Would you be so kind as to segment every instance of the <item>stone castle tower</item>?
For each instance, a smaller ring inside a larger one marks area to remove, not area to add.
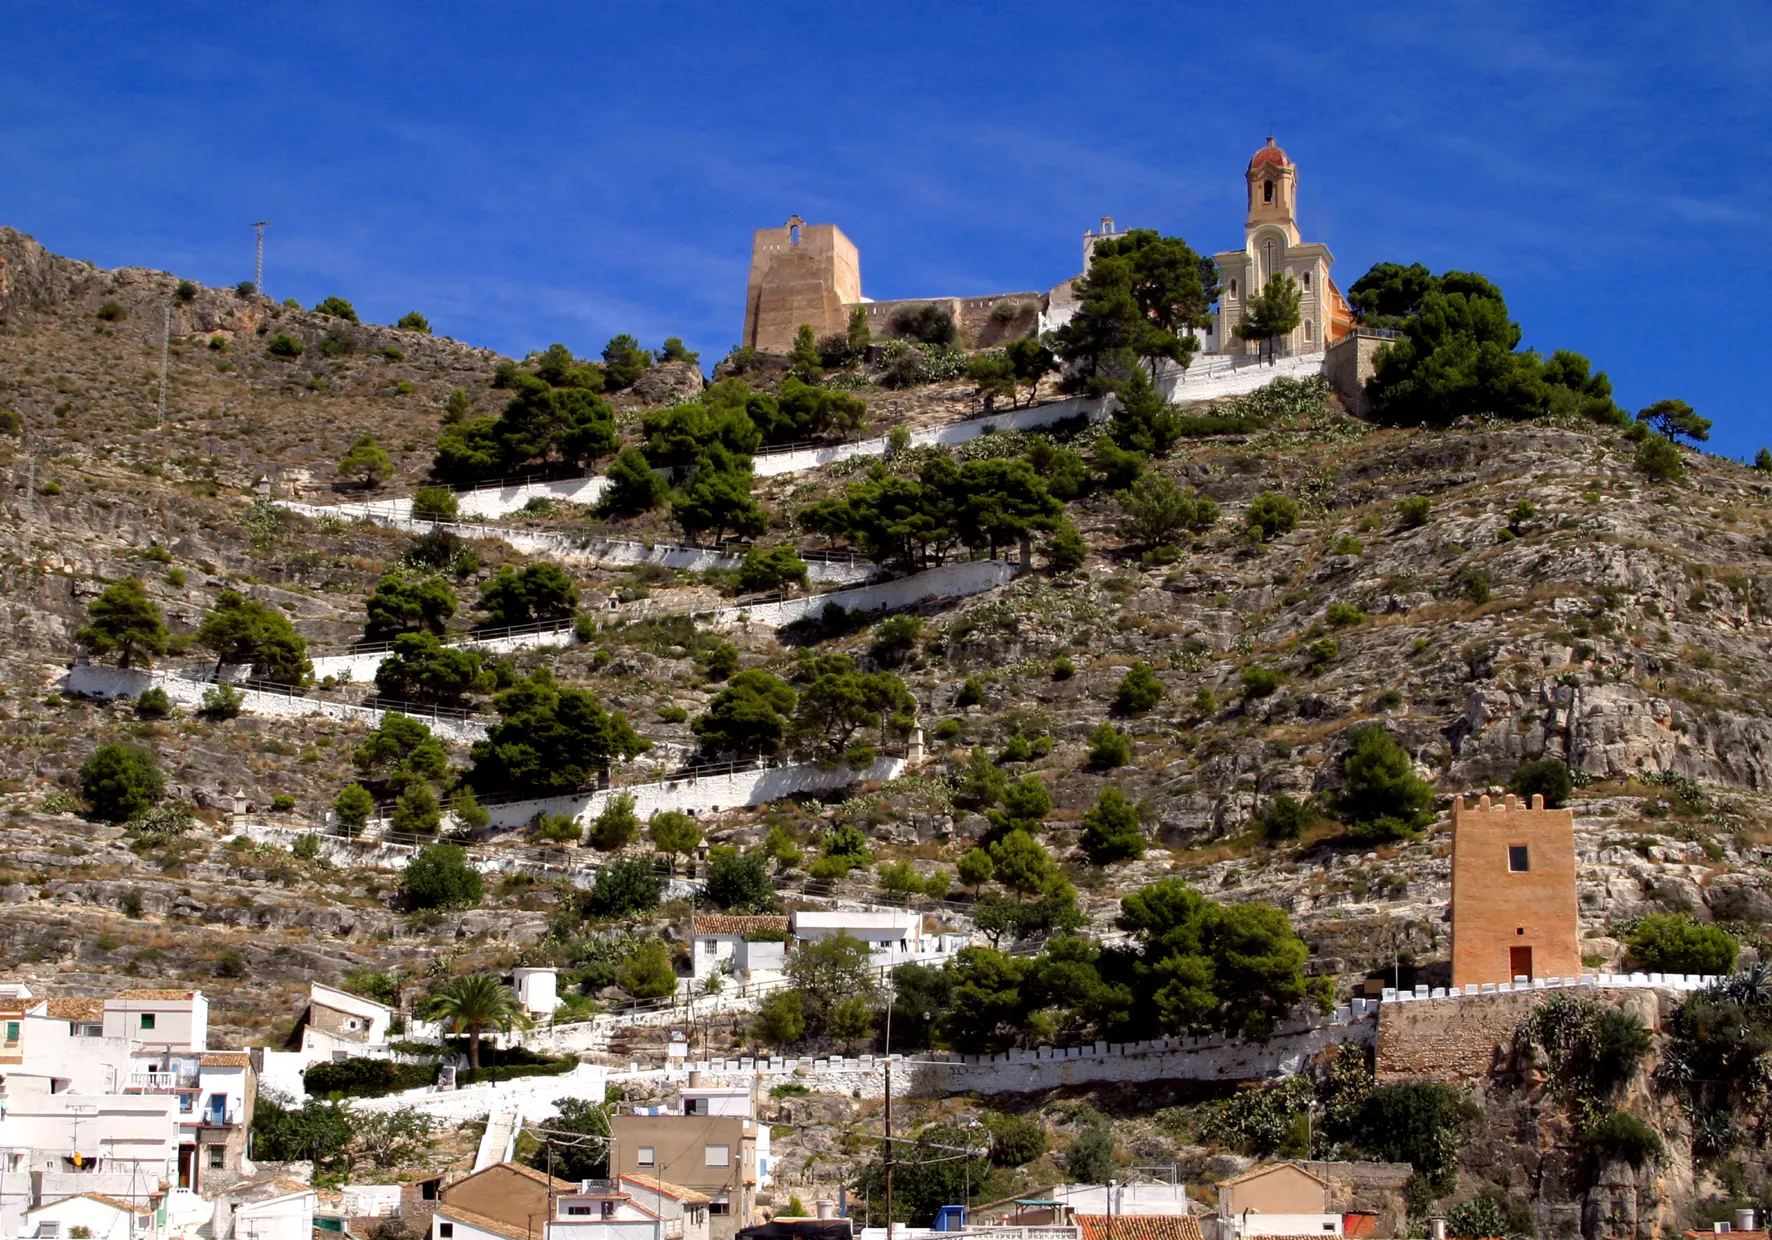
[[[817,338],[843,331],[847,322],[847,306],[861,302],[859,250],[836,225],[807,225],[796,215],[779,228],[755,230],[748,287],[743,343],[763,353],[785,354],[791,350],[798,326],[809,323]]]
[[[1289,275],[1300,288],[1300,326],[1276,343],[1283,354],[1315,353],[1352,332],[1352,312],[1330,275],[1334,258],[1325,244],[1302,242],[1296,214],[1297,167],[1271,137],[1252,157],[1245,173],[1248,196],[1245,249],[1213,255],[1220,269],[1221,291],[1216,331],[1217,346],[1224,352],[1254,352],[1255,344],[1238,340],[1235,329],[1243,320],[1248,297],[1259,294],[1274,275]]]
[[[1471,809],[1458,797],[1452,809],[1452,984],[1458,986],[1546,977],[1576,977],[1581,973],[1572,810],[1545,810],[1542,796],[1534,795],[1529,809],[1509,794],[1499,807],[1486,795]]]

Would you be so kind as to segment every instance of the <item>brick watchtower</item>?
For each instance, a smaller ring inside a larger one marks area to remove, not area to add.
[[[1521,978],[1578,976],[1581,971],[1572,810],[1545,810],[1542,796],[1534,795],[1529,809],[1510,794],[1499,807],[1484,795],[1473,809],[1466,807],[1462,796],[1454,801],[1452,819],[1452,985],[1505,982]]]

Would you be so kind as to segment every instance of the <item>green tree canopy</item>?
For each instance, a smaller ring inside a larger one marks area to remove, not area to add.
[[[165,790],[164,780],[153,754],[141,746],[120,742],[110,742],[94,748],[79,768],[80,787],[92,817],[103,822],[122,823],[147,810],[160,800]]]
[[[579,596],[578,588],[558,565],[548,561],[534,561],[515,571],[508,566],[502,567],[497,575],[483,587],[478,607],[489,615],[491,624],[498,626],[515,626],[569,618],[577,607]]]
[[[798,697],[793,686],[762,669],[748,669],[732,675],[723,689],[710,702],[706,711],[691,726],[709,756],[771,755],[779,751],[789,735]]]
[[[373,436],[365,434],[358,437],[336,467],[337,475],[365,487],[375,487],[392,475],[395,467],[387,452],[381,448]]]
[[[340,318],[352,323],[359,323],[360,319],[351,303],[345,299],[336,295],[325,298],[314,306],[315,312],[332,317]]]
[[[611,338],[602,351],[604,379],[608,390],[619,390],[632,386],[653,363],[653,355],[640,347],[638,341],[630,334],[622,333]]]
[[[544,795],[577,791],[604,772],[615,759],[628,760],[650,748],[620,713],[606,710],[595,695],[586,690],[560,687],[544,667],[500,694],[493,702],[502,720],[489,729],[487,739],[475,743],[470,750],[472,764],[466,779],[480,793],[509,792]]]
[[[1720,927],[1681,914],[1650,914],[1638,921],[1624,938],[1631,962],[1637,969],[1653,972],[1705,975],[1726,975],[1733,969],[1739,949],[1738,940]]]
[[[255,677],[291,685],[304,684],[313,674],[305,640],[297,634],[286,616],[233,590],[223,590],[199,627],[195,640],[216,654],[219,664],[250,664]]]
[[[1669,399],[1656,402],[1638,412],[1636,420],[1651,427],[1672,443],[1683,438],[1696,442],[1708,441],[1712,421],[1699,416],[1685,401]]]
[[[767,871],[767,856],[761,851],[741,852],[730,845],[717,845],[709,849],[705,888],[708,898],[718,906],[732,912],[747,913],[761,912],[774,906],[776,896]]]
[[[540,356],[535,374],[511,368],[501,375],[514,394],[497,418],[465,418],[445,426],[440,434],[432,471],[443,480],[462,482],[509,474],[528,466],[585,467],[619,447],[612,407],[596,393],[603,381],[598,371],[578,363],[564,347],[556,345]]]
[[[1298,327],[1300,320],[1301,289],[1296,280],[1284,273],[1274,273],[1260,292],[1247,299],[1242,320],[1235,329],[1239,338],[1259,344],[1268,343],[1272,352],[1271,342],[1279,337],[1288,335]]]
[[[446,646],[432,633],[402,633],[395,638],[392,651],[376,668],[375,683],[378,694],[387,699],[461,708],[472,695],[490,691],[495,683],[492,674],[484,669],[480,652],[472,649]]]
[[[482,1035],[489,1030],[501,1032],[527,1026],[529,1021],[514,991],[490,974],[469,974],[452,978],[432,996],[429,1005],[429,1018],[448,1024],[455,1032],[468,1034],[470,1068],[479,1068],[479,1049]],[[453,847],[440,845],[433,848]]]
[[[449,770],[447,752],[426,724],[397,712],[387,712],[375,727],[352,752],[352,763],[360,779],[384,784],[391,795],[398,795],[413,783],[443,781]]]
[[[421,578],[395,573],[384,576],[365,601],[367,618],[365,636],[372,640],[385,639],[400,633],[423,629],[440,635],[458,607],[455,592],[445,579],[437,575]]]
[[[685,813],[675,810],[658,812],[648,823],[648,832],[655,850],[668,858],[674,875],[677,857],[690,857],[702,841],[702,833],[695,820]]]
[[[151,666],[151,657],[166,652],[169,636],[160,609],[146,594],[142,582],[133,576],[114,583],[88,605],[89,623],[75,632],[75,639],[94,654],[101,655],[117,652],[120,667],[127,668],[138,665]]]
[[[417,310],[412,310],[403,315],[396,323],[397,328],[429,335],[431,331],[431,325],[427,317]]]
[[[853,658],[845,654],[823,654],[802,659],[794,675],[800,685],[793,726],[795,735],[804,743],[838,754],[847,749],[858,730],[874,727],[883,740],[888,731],[903,730],[917,706],[899,675],[889,672],[861,673]]]
[[[1136,230],[1096,242],[1087,273],[1072,284],[1080,303],[1073,319],[1053,334],[1058,354],[1074,369],[1070,385],[1077,390],[1098,391],[1129,376],[1133,359],[1142,359],[1153,374],[1159,361],[1166,359],[1187,367],[1199,346],[1193,329],[1205,327],[1217,292],[1217,268],[1179,238],[1166,238],[1152,230]]]
[[[605,515],[624,516],[640,514],[651,510],[663,503],[669,492],[669,481],[654,469],[638,447],[624,447],[606,471],[606,486],[599,506]]]
[[[401,888],[409,904],[416,909],[466,908],[478,905],[483,897],[483,879],[459,844],[438,843],[421,848],[408,863],[402,876]]]
[[[789,956],[786,967],[787,978],[802,995],[802,1012],[808,1036],[818,1037],[833,1033],[832,1025],[845,1003],[859,999],[870,1008],[878,1004],[878,986],[868,944],[840,931],[835,935],[800,943]]]
[[[1357,838],[1377,842],[1411,837],[1431,819],[1433,792],[1427,781],[1416,775],[1409,755],[1380,725],[1371,725],[1355,731],[1352,744],[1342,759],[1346,788],[1339,798],[1339,808],[1349,821]]]
[[[1080,844],[1091,865],[1101,865],[1137,858],[1143,854],[1147,842],[1140,823],[1137,806],[1117,788],[1110,786],[1102,789],[1095,806],[1084,815]]]

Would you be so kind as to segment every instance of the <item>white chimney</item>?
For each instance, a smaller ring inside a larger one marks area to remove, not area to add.
[[[815,1203],[815,1213],[817,1218],[821,1220],[828,1220],[836,1218],[836,1203],[829,1199],[818,1199]]]
[[[1751,1208],[1743,1208],[1735,1211],[1735,1217],[1734,1226],[1736,1231],[1754,1231],[1755,1219],[1755,1210]]]

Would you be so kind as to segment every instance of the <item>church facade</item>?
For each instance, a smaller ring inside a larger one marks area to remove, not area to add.
[[[1352,333],[1354,322],[1351,309],[1330,275],[1334,257],[1325,244],[1303,242],[1296,215],[1297,167],[1271,137],[1251,159],[1245,173],[1248,195],[1244,249],[1214,254],[1220,273],[1221,290],[1214,337],[1220,353],[1252,353],[1259,346],[1239,339],[1235,331],[1244,318],[1249,298],[1259,295],[1273,276],[1291,277],[1300,291],[1299,326],[1279,343],[1281,352],[1299,354],[1318,352]]]

